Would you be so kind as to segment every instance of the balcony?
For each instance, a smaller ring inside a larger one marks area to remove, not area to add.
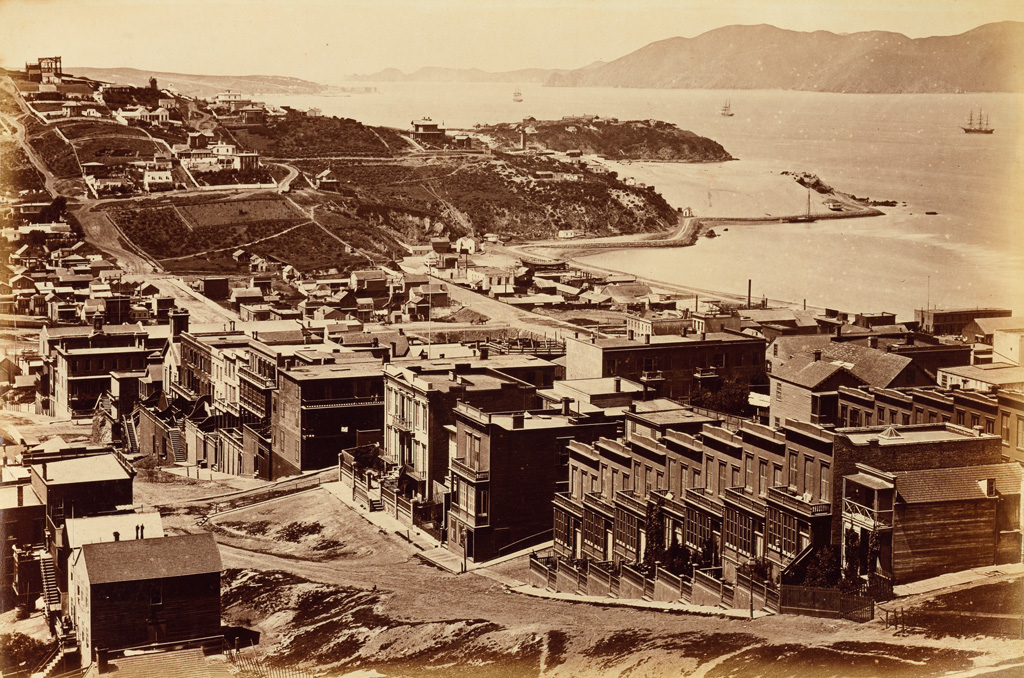
[[[891,529],[893,525],[893,511],[876,509],[864,506],[844,497],[843,504],[843,518],[852,520],[852,522],[873,531]]]
[[[569,514],[582,518],[583,508],[581,504],[574,501],[566,491],[562,493],[555,493],[553,501],[553,506],[560,509]]]
[[[264,389],[273,389],[277,387],[277,383],[275,379],[268,378],[254,371],[247,366],[241,366],[238,371],[239,376],[245,379],[259,388]]]
[[[687,488],[685,496],[685,501],[692,506],[714,516],[721,518],[723,514],[723,508],[721,504],[717,502],[713,494],[707,492],[705,488]]]
[[[351,398],[339,398],[315,400],[303,400],[301,406],[302,410],[319,410],[342,407],[351,407],[369,405],[377,405],[383,403],[383,397],[379,395]]]
[[[450,462],[450,468],[464,478],[472,482],[476,483],[489,481],[489,470],[480,470],[474,469],[465,463],[465,459],[452,459]]]
[[[813,502],[803,499],[803,496],[785,486],[769,487],[768,494],[768,501],[808,518],[826,516],[831,513],[831,503]]]
[[[615,494],[615,503],[626,509],[631,511],[641,517],[646,517],[646,510],[647,506],[645,501],[639,497],[635,491],[622,491]]]
[[[614,518],[614,507],[604,499],[600,493],[585,493],[583,499],[583,503],[585,507],[590,508],[604,515],[609,518]]]
[[[238,402],[232,402],[222,399],[216,399],[214,404],[216,409],[236,416],[240,416],[240,407]]]
[[[664,504],[664,508],[672,512],[678,517],[684,518],[686,514],[686,508],[683,502],[673,495],[670,497],[670,493],[666,490],[655,490],[651,493],[656,497],[662,497]]]
[[[390,419],[391,426],[407,432],[412,432],[414,429],[414,423],[412,419],[399,414],[391,414]]]
[[[745,487],[726,488],[724,495],[724,500],[750,513],[764,518],[766,508],[762,499],[754,496],[745,492]]]
[[[640,381],[645,383],[655,381],[665,381],[664,373],[660,370],[646,370],[641,373]]]

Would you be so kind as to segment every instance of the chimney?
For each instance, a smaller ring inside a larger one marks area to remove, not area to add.
[[[108,660],[108,652],[104,649],[96,649],[96,657],[97,671],[99,674],[103,674],[107,673],[109,669]]]
[[[119,541],[120,537],[120,535],[118,531],[114,531],[113,534],[113,539],[115,542]]]
[[[48,480],[47,468],[47,464],[44,462],[42,465],[41,473],[43,481]]]
[[[480,360],[487,360],[489,356],[489,347],[485,346],[481,346],[480,351]]]
[[[561,413],[563,416],[567,416],[571,413],[570,407],[571,399],[567,397],[563,397],[561,400]]]
[[[752,298],[752,279],[748,279],[748,287],[747,304],[747,308],[751,308]]]
[[[621,392],[621,377],[616,376],[613,380],[613,389],[615,393]]]
[[[817,349],[813,351],[813,358],[815,362],[820,361],[822,356],[822,351],[819,349]]]
[[[140,526],[136,524],[135,529],[135,538],[136,540],[140,539],[139,530]]]
[[[915,344],[915,338],[913,334],[908,334],[905,340],[905,344],[908,346],[914,346]]]
[[[140,539],[144,539],[144,525],[140,524],[139,527],[139,534],[138,538]]]
[[[842,324],[838,324],[836,327],[836,337],[839,338],[842,336]]]
[[[869,347],[873,349],[877,349],[878,347],[878,337],[876,336],[873,336],[869,337]]]
[[[24,505],[24,485],[17,485],[17,506],[20,507]]]
[[[645,334],[644,337],[644,344],[650,344],[650,334]]]
[[[627,332],[627,339],[631,341],[634,339],[635,334],[633,329],[628,329]]]
[[[628,406],[628,411],[632,413],[636,413],[636,405],[634,402],[630,402]]]
[[[701,334],[701,341],[705,341],[706,339],[706,332],[702,331]]]
[[[682,331],[682,335],[684,338],[688,336],[688,334],[689,328],[684,327]]]
[[[512,429],[522,429],[524,426],[524,412],[516,412],[512,414]]]
[[[590,339],[590,343],[592,344],[596,344],[596,337],[595,335],[591,335]]]

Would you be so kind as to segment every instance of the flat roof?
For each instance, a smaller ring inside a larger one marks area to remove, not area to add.
[[[708,332],[703,334],[699,333],[689,334],[685,337],[680,335],[650,335],[649,343],[640,340],[617,337],[597,338],[594,344],[602,348],[610,349],[621,348],[643,348],[649,346],[658,346],[667,347],[675,345],[679,346],[712,342],[739,341],[764,341],[760,338],[721,332]],[[591,343],[586,339],[573,339],[582,343]]]
[[[95,482],[113,480],[130,479],[129,474],[113,454],[86,456],[44,463],[32,464],[33,471],[42,477],[42,467],[46,465],[46,477],[43,481],[48,485],[58,485]]]
[[[77,548],[88,543],[115,542],[114,533],[118,532],[118,538],[125,541],[135,539],[138,525],[143,527],[143,538],[156,538],[164,536],[161,515],[156,511],[143,513],[127,513],[66,519],[66,532],[68,544],[71,548]]]
[[[644,386],[628,379],[617,377],[606,377],[602,378],[592,378],[554,381],[551,391],[556,392],[565,389],[588,395],[601,395],[619,392],[640,392],[644,391]],[[618,378],[620,386],[619,390],[615,390],[615,383]]]
[[[888,446],[945,441],[952,441],[972,439],[996,438],[995,434],[976,435],[974,431],[948,423],[882,427],[851,429],[838,429],[835,434],[840,437],[847,437],[854,445],[866,445],[875,440],[882,446]]]
[[[281,374],[296,381],[304,381],[351,378],[382,375],[380,359],[367,360],[345,362],[334,364],[301,366],[286,370],[280,370]]]
[[[36,494],[30,484],[24,484],[17,485],[8,485],[0,486],[0,508],[5,510],[18,507],[18,488],[22,487],[22,506],[37,506],[42,505],[42,502]]]
[[[575,425],[570,422],[570,416],[566,416],[556,413],[547,414],[531,413],[523,413],[523,426],[519,430],[531,430],[566,427]],[[490,415],[490,422],[507,430],[513,430],[513,413],[498,413]]]

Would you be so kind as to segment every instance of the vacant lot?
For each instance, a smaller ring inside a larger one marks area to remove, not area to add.
[[[72,141],[79,139],[95,137],[131,137],[147,139],[146,133],[139,129],[118,124],[110,120],[98,121],[82,121],[60,122],[54,123],[68,139]]]
[[[271,221],[304,220],[308,218],[298,212],[284,200],[276,197],[270,197],[262,199],[233,200],[213,201],[179,205],[178,209],[183,213],[188,221],[197,226],[215,226],[231,224]]]
[[[184,222],[171,206],[110,211],[110,216],[129,239],[156,259],[162,259],[186,256],[243,245],[259,239],[274,236],[296,224],[295,220],[283,221],[256,221],[210,226],[192,226]]]
[[[43,128],[31,134],[29,142],[33,148],[54,175],[60,178],[80,177],[81,169],[71,146],[62,139],[54,130]]]
[[[3,178],[3,188],[7,190],[20,191],[26,190],[35,191],[44,191],[44,185],[43,178],[31,163],[20,146],[15,143],[7,136],[0,140],[0,172]]]

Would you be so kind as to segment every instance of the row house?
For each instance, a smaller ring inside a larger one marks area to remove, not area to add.
[[[915,310],[915,321],[921,331],[934,335],[962,335],[969,334],[964,330],[976,320],[990,318],[1007,318],[1013,315],[1012,310],[996,308],[976,308],[974,309],[921,309]]]
[[[900,425],[951,422],[959,426],[982,430],[987,434],[995,434],[997,421],[1000,417],[998,400],[994,395],[958,389],[923,388],[897,389],[839,387],[839,414],[837,424],[842,427],[854,427],[878,425]]]
[[[769,566],[768,582],[800,583],[801,569],[822,546],[835,545],[844,562],[852,561],[858,576],[877,577],[898,584],[970,567],[1021,561],[1020,464],[1001,462],[999,437],[947,423],[833,430],[804,422],[789,421],[779,430],[747,422],[735,433],[707,423],[697,435],[669,429],[656,438],[633,434],[630,426],[620,440],[602,439],[593,444],[570,444],[570,487],[554,499],[554,552],[561,557],[632,564],[642,561],[652,539],[662,540],[660,546],[686,545],[709,581],[720,580],[723,591],[737,581],[739,569],[756,560]],[[648,523],[655,504],[663,519],[662,533],[650,534]],[[970,517],[962,527],[954,517],[959,512]]]
[[[1017,390],[1007,390],[998,392],[996,397],[999,408],[1000,434],[1003,446],[1003,457],[1024,465],[1024,392]]]
[[[485,411],[466,402],[457,402],[454,413],[454,446],[449,458],[450,480],[450,501],[447,548],[469,560],[480,562],[544,541],[551,531],[551,502],[557,491],[568,482],[568,447],[570,443],[581,444],[616,435],[619,423],[598,413],[582,416],[567,411],[534,410],[496,413]]]
[[[425,361],[410,363],[392,363],[384,366],[385,405],[383,452],[385,461],[400,472],[400,492],[407,499],[417,498],[426,502],[439,502],[446,492],[444,485],[448,477],[449,440],[456,403],[465,402],[485,412],[493,412],[534,409],[537,405],[536,386],[549,386],[553,380],[555,364],[529,356],[489,356],[485,347],[479,359],[460,361]]]
[[[643,335],[641,339],[615,338],[571,338],[566,341],[566,378],[570,380],[619,376],[642,384],[653,389],[658,396],[673,398],[688,398],[692,389],[701,384],[710,376],[715,382],[723,379],[751,383],[763,382],[765,376],[764,363],[765,341],[760,338],[726,332],[685,335]]]
[[[345,449],[378,441],[384,427],[385,385],[379,360],[360,358],[357,354],[352,361],[318,365],[309,365],[277,370],[277,388],[272,392],[270,423],[273,438],[270,475],[273,479],[310,470],[325,468],[338,463],[338,455]]]

